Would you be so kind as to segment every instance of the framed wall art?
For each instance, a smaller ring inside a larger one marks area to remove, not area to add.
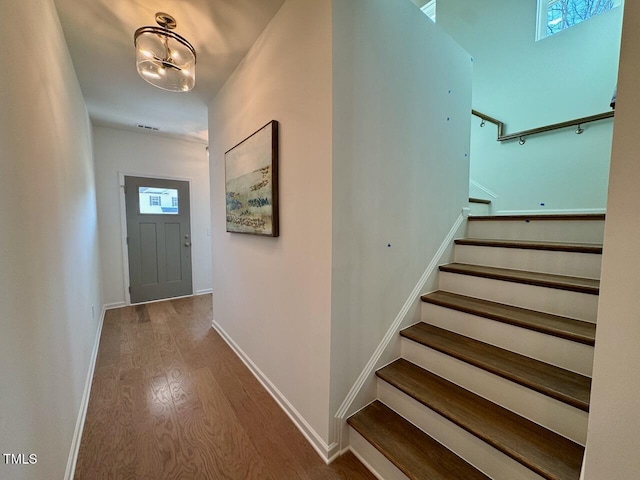
[[[278,193],[278,122],[273,120],[225,153],[226,226],[226,232],[250,234],[275,237],[279,236]]]

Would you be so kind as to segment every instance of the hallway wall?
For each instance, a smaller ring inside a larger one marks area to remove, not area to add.
[[[296,419],[318,451],[326,457],[329,447],[328,442],[331,257],[331,104],[331,0],[287,0],[212,102],[209,109],[214,318],[218,328],[224,331],[259,369],[274,394],[281,397],[285,409]],[[279,157],[280,237],[272,238],[226,232],[224,153],[272,119],[279,121],[280,148]]]
[[[63,479],[83,396],[102,309],[99,249],[90,122],[53,2],[49,0],[4,1],[0,42],[12,65],[3,71],[0,95],[0,201],[2,206],[0,234],[0,298],[2,331],[0,338],[0,453],[37,454],[37,463],[29,465],[8,465],[0,457],[0,478],[18,480]]]
[[[211,292],[211,263],[209,177],[208,155],[203,144],[172,138],[150,133],[132,131],[101,126],[93,126],[94,140],[97,202],[101,247],[103,292],[105,303],[110,306],[124,305],[127,285],[124,275],[121,216],[121,192],[119,172],[140,176],[172,177],[191,180],[191,193],[193,289],[194,294]]]

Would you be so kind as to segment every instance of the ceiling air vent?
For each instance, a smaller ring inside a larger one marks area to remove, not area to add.
[[[137,123],[137,127],[143,129],[155,131],[159,131],[159,128],[146,125],[138,124]]]

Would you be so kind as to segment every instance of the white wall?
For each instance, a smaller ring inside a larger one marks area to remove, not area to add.
[[[192,254],[193,294],[209,292],[211,288],[211,245],[209,233],[210,209],[208,155],[203,144],[152,134],[100,126],[94,126],[94,140],[97,203],[101,243],[102,279],[105,303],[112,306],[124,304],[126,296],[123,257],[121,214],[121,193],[119,172],[136,176],[167,177],[191,180]]]
[[[640,328],[638,286],[640,282],[640,258],[637,239],[640,234],[640,221],[635,208],[640,204],[640,165],[637,154],[640,149],[639,124],[637,113],[640,108],[640,94],[637,87],[640,74],[640,3],[626,1],[621,54],[618,101],[612,155],[607,214],[605,233],[591,403],[584,479],[589,480],[626,480],[638,477],[640,470],[640,457],[637,452],[640,441],[640,377],[637,372],[640,361]]]
[[[214,320],[220,330],[246,355],[291,406],[301,425],[306,422],[320,439],[311,437],[321,454],[330,456],[338,446],[332,417],[461,212],[468,192],[469,112],[471,105],[471,61],[469,56],[407,0],[302,1],[288,0],[210,106],[211,180],[212,201]],[[281,134],[280,190],[281,194],[281,236],[275,239],[225,233],[224,152],[273,118],[279,121]],[[415,301],[407,321],[417,312]]]
[[[209,117],[214,314],[214,321],[239,347],[290,405],[289,413],[297,417],[300,424],[307,423],[316,448],[326,453],[328,436],[330,302],[331,272],[331,110],[331,0],[287,0],[242,62],[210,104]],[[280,139],[280,237],[272,238],[226,233],[225,208],[224,152],[273,119],[279,121]]]
[[[333,214],[331,393],[331,412],[333,416],[385,334],[394,321],[460,214],[468,195],[469,112],[471,107],[471,57],[408,0],[335,0],[334,8]],[[419,298],[409,298],[411,306],[403,321],[405,325],[419,320]]]
[[[12,67],[4,69],[0,99],[0,198],[2,206],[0,236],[0,296],[2,333],[0,339],[0,448],[2,453],[37,454],[37,464],[9,466],[0,458],[0,477],[4,479],[60,479],[64,476],[102,309],[98,239],[90,122],[52,0],[25,0],[18,2],[4,2],[0,42],[13,60]]]
[[[463,0],[445,0],[437,3],[437,22],[474,57],[473,92],[473,108],[506,122],[507,133],[586,116],[610,110],[609,103],[616,81],[622,9],[618,8],[540,41],[535,42],[536,20],[536,1],[490,0],[476,3]],[[573,134],[575,128],[528,138],[524,147],[516,141],[496,143],[496,129],[492,124],[479,128],[480,120],[472,117],[471,178],[497,194],[499,198],[494,200],[494,209],[505,213],[510,211],[543,212],[571,210],[603,210],[606,206],[607,183],[611,142],[612,119],[586,125],[583,135]]]

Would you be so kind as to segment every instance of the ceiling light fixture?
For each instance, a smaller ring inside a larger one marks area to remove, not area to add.
[[[156,21],[160,27],[147,26],[137,29],[134,35],[134,44],[136,48],[136,63],[138,72],[143,79],[154,86],[168,91],[183,92],[191,90],[195,84],[196,52],[192,45],[182,36],[172,31],[177,25],[176,20],[170,15],[159,11],[155,16]]]

